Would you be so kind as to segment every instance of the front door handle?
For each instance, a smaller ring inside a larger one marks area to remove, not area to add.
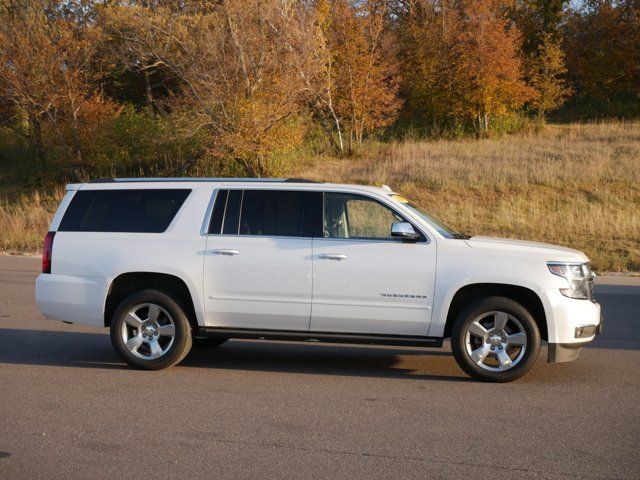
[[[329,253],[325,254],[322,254],[318,255],[318,258],[323,259],[330,260],[334,260],[338,261],[347,259],[348,258],[346,254],[334,253]]]
[[[208,254],[217,255],[225,255],[230,256],[237,255],[241,252],[235,249],[212,249],[207,251]]]

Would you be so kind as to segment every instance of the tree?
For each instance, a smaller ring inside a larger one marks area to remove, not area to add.
[[[534,56],[538,53],[538,49],[546,35],[550,35],[556,40],[561,39],[561,31],[566,9],[570,3],[570,0],[515,0],[511,11],[511,15],[523,36],[523,49],[526,56]]]
[[[406,99],[405,114],[418,119],[423,123],[441,123],[454,114],[452,83],[454,74],[456,34],[462,27],[462,16],[453,1],[443,0],[439,2],[431,0],[418,0],[407,4],[404,9],[398,11],[398,34],[400,41],[401,75],[401,92]]]
[[[482,134],[488,134],[491,117],[504,114],[510,110],[520,108],[534,93],[526,84],[523,77],[523,64],[521,56],[521,37],[519,31],[511,26],[506,14],[508,3],[503,0],[464,0],[461,11],[463,20],[462,27],[457,36],[455,48],[455,63],[453,83],[454,110],[474,120],[477,130]]]
[[[564,53],[559,42],[555,40],[551,34],[544,34],[539,45],[537,54],[530,59],[527,64],[528,76],[528,83],[536,93],[529,102],[530,107],[543,119],[545,113],[557,109],[562,106],[572,91],[571,87],[567,86],[564,76],[567,71],[564,60]]]
[[[100,42],[100,33],[87,18],[82,18],[84,10],[70,1],[60,6],[57,2],[46,0],[8,0],[0,4],[0,95],[3,103],[12,105],[10,117],[5,117],[5,122],[17,131],[23,132],[30,143],[36,160],[45,170],[45,138],[48,131],[52,132],[57,144],[71,151],[77,167],[81,167],[86,158],[83,153],[83,129],[94,130],[100,122],[115,113],[115,107],[101,96],[97,79],[101,75],[96,56]],[[87,138],[86,143],[92,142],[92,138]]]
[[[164,102],[176,127],[175,132],[184,136],[202,135],[206,138],[207,153],[217,159],[234,161],[243,175],[266,176],[275,170],[270,159],[278,152],[299,144],[304,132],[300,124],[308,91],[300,71],[307,71],[309,61],[305,56],[310,50],[303,48],[309,28],[303,28],[309,20],[305,10],[299,2],[275,2],[228,0],[213,4],[203,1],[186,2],[176,7],[118,6],[105,10],[104,21],[110,35],[119,37],[126,49],[123,53],[129,66],[136,69],[162,67],[179,82],[179,90]]]
[[[619,1],[611,0],[591,0],[583,3],[581,7],[573,10],[569,16],[565,29],[565,46],[569,76],[579,95],[602,99],[606,101],[625,95],[638,97],[640,92],[640,6],[636,0]]]
[[[349,133],[350,150],[354,142],[359,148],[365,135],[394,121],[401,106],[401,102],[397,95],[399,86],[398,73],[398,64],[392,49],[392,39],[385,30],[385,22],[388,12],[388,6],[386,2],[371,1],[352,4],[346,0],[334,0],[331,6],[331,30],[325,33],[329,35],[328,43],[331,54],[331,85],[335,92],[334,110],[339,121],[344,124]]]

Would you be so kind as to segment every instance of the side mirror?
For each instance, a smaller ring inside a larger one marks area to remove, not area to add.
[[[410,223],[406,222],[398,222],[392,224],[391,231],[391,236],[400,238],[406,241],[413,242],[419,240],[420,237],[418,233],[416,233],[413,227]]]

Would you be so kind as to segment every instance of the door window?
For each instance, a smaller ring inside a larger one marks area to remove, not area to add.
[[[265,190],[223,190],[218,193],[211,220],[209,233],[215,233],[264,236],[310,237],[319,235],[320,227],[322,194],[317,192],[299,191]]]
[[[369,239],[386,240],[396,240],[391,234],[391,228],[393,223],[406,221],[401,215],[385,205],[371,198],[359,195],[340,193],[324,193],[324,238],[333,238]]]

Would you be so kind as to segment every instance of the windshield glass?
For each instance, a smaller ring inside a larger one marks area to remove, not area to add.
[[[420,207],[410,202],[409,200],[402,196],[397,194],[391,194],[390,197],[394,200],[402,204],[413,212],[430,225],[445,238],[456,239],[466,239],[470,238],[469,236],[456,231],[444,223],[428,214]]]

